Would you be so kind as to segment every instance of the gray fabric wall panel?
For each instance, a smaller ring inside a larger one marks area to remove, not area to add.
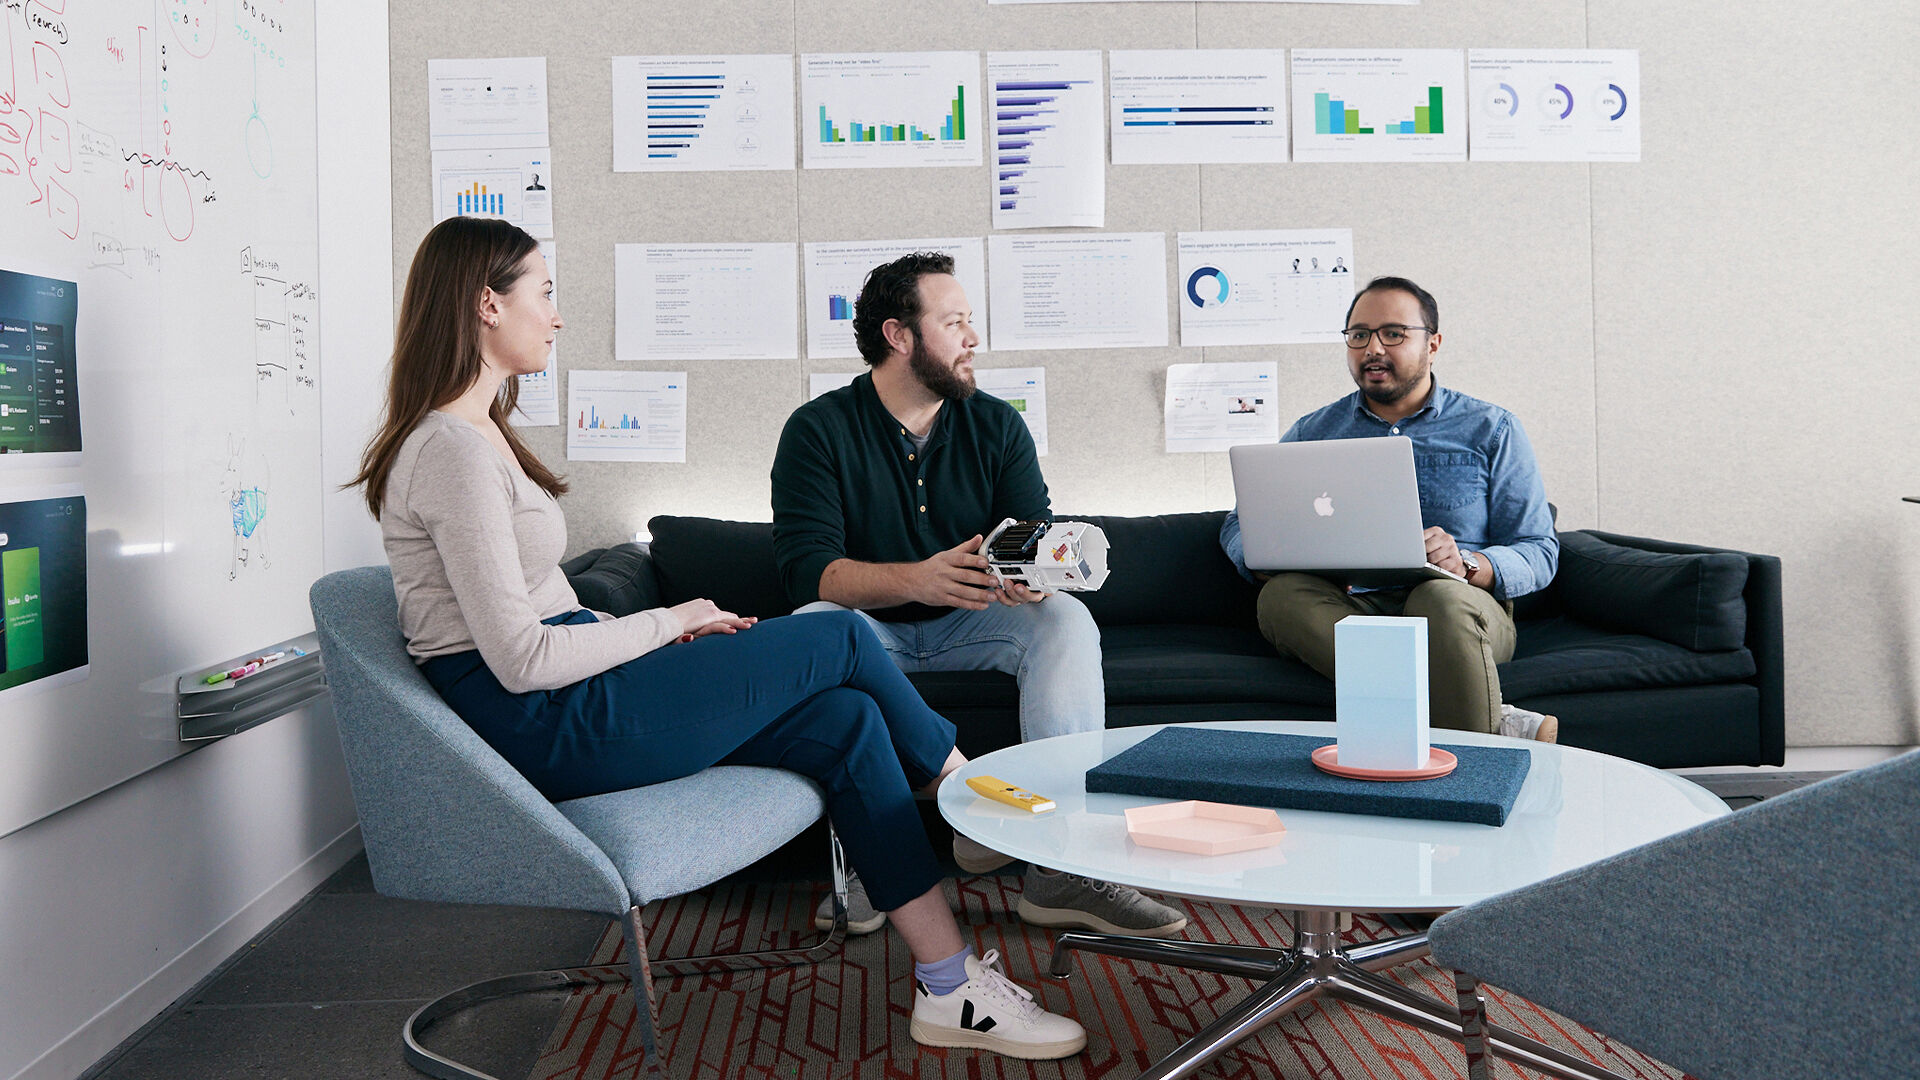
[[[1804,7],[1774,1],[1722,9],[1639,0],[1554,0],[1528,5],[1147,4],[991,6],[983,0],[727,0],[706,4],[574,2],[561,18],[532,20],[500,0],[421,0],[393,13],[394,229],[399,272],[431,221],[424,89],[426,60],[441,56],[547,55],[552,97],[564,369],[622,367],[613,360],[613,244],[618,242],[825,241],[990,233],[986,168],[617,175],[611,172],[610,56],[647,53],[1051,49],[1429,47],[1639,48],[1646,110],[1642,164],[1108,166],[1108,230],[1167,233],[1170,283],[1181,229],[1352,227],[1359,275],[1402,272],[1433,288],[1443,307],[1442,379],[1515,410],[1531,434],[1562,523],[1772,552],[1786,559],[1788,640],[1789,745],[1919,743],[1920,508],[1896,501],[1920,488],[1903,440],[1920,380],[1897,329],[1862,348],[1838,340],[1836,327],[1869,319],[1897,320],[1920,287],[1912,213],[1920,185],[1892,103],[1916,98],[1920,13],[1866,0],[1841,0],[1808,21]],[[1043,462],[1058,508],[1132,514],[1220,508],[1232,499],[1225,454],[1164,455],[1160,402],[1168,363],[1278,360],[1283,423],[1350,390],[1338,350],[1309,346],[1167,349],[982,354],[983,367],[1046,366],[1052,451]],[[858,360],[691,362],[687,465],[566,462],[562,429],[531,429],[532,445],[575,483],[567,507],[575,551],[624,539],[656,512],[765,519],[768,467],[780,424],[805,397],[806,373],[858,370]]]

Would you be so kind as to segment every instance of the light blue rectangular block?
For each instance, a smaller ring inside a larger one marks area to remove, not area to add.
[[[1352,615],[1335,626],[1336,722],[1339,761],[1342,766],[1373,769],[1412,769],[1426,767],[1429,751],[1429,680],[1427,627],[1425,618]]]

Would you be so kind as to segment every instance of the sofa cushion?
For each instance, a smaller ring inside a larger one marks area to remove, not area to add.
[[[1598,629],[1563,617],[1521,625],[1514,659],[1498,667],[1503,697],[1512,702],[1545,695],[1708,684],[1751,678],[1756,669],[1752,653],[1744,648],[1711,652],[1696,652],[1653,637]]]
[[[623,543],[614,547],[586,553],[562,565],[582,605],[592,610],[622,616],[639,611],[663,606],[659,587],[649,563],[649,550],[637,544]]]
[[[1749,567],[1745,556],[1724,552],[1682,554],[1650,551],[1614,544],[1583,532],[1560,533],[1561,549],[1555,589],[1565,614],[1598,627],[1651,637],[1699,652],[1740,649],[1746,637],[1746,609],[1743,595]]]
[[[785,594],[774,560],[771,523],[727,521],[700,517],[656,516],[648,522],[653,539],[650,548],[664,604],[670,606],[700,597],[712,600],[725,611],[766,618],[788,614],[794,609]]]
[[[1123,704],[1267,701],[1329,706],[1333,701],[1333,684],[1297,661],[1279,656],[1257,632],[1228,627],[1183,624],[1106,626],[1102,628],[1103,665],[1108,705]]]
[[[1056,514],[1056,520],[1083,520],[1102,528],[1110,542],[1110,577],[1098,592],[1078,594],[1101,626],[1160,624],[1198,624],[1253,629],[1256,591],[1234,568],[1219,545],[1218,536],[1225,511],[1137,517]]]

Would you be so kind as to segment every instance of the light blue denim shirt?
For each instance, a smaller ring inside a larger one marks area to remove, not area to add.
[[[1424,527],[1439,526],[1453,536],[1459,547],[1481,553],[1495,569],[1494,595],[1509,600],[1544,588],[1556,573],[1559,547],[1541,477],[1529,441],[1518,419],[1505,409],[1439,385],[1436,380],[1426,406],[1395,424],[1371,413],[1359,391],[1297,420],[1282,437],[1282,441],[1307,441],[1403,435],[1412,439]],[[1228,513],[1220,532],[1220,544],[1241,574],[1253,580],[1245,564],[1237,509]]]

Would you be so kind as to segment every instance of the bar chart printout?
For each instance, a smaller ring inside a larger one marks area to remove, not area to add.
[[[450,217],[464,215],[502,218],[522,228],[538,239],[553,238],[551,153],[547,147],[531,148],[438,150],[432,154],[436,222]]]
[[[1286,162],[1289,158],[1286,95],[1286,51],[1276,50],[1184,50],[1116,51],[1109,54],[1109,88],[1112,154],[1114,164],[1229,163]]]
[[[987,67],[992,113],[993,228],[998,229],[1053,227],[1101,227],[1104,223],[1105,185],[1101,54],[1097,51],[988,53]]]
[[[614,113],[614,168],[616,172],[785,170],[794,168],[793,59],[789,54],[768,55],[656,56],[613,57],[612,66]]]
[[[802,139],[805,168],[972,166],[981,163],[979,54],[972,51],[868,54],[806,54],[801,57],[801,112],[808,130]]]
[[[1361,52],[1299,49],[1292,50],[1294,161],[1462,161],[1466,159],[1465,83],[1461,50],[1435,49]]]
[[[1639,58],[1637,50],[1474,50],[1468,53],[1469,98],[1474,114],[1470,133],[1471,155],[1474,160],[1511,161],[1633,162],[1640,161],[1640,99]]]
[[[850,358],[859,356],[851,322],[862,285],[871,269],[913,252],[938,252],[954,258],[955,273],[972,306],[972,325],[984,342],[987,337],[985,255],[984,241],[979,237],[807,243],[804,247],[807,357],[812,358]]]
[[[568,375],[567,447],[569,460],[685,462],[688,381],[685,372],[575,370]]]

